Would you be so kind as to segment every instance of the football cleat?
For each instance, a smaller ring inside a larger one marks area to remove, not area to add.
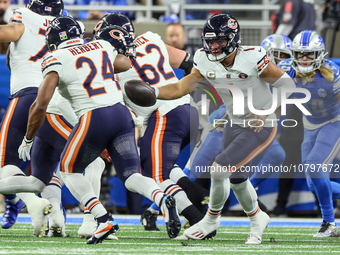
[[[20,212],[25,205],[25,204],[20,198],[19,201],[17,203],[13,203],[9,202],[6,198],[5,203],[6,201],[6,208],[4,214],[2,218],[1,225],[2,228],[7,229],[13,226],[15,223],[17,219],[17,217]]]
[[[28,208],[28,212],[31,217],[33,227],[34,227],[33,235],[39,237],[43,237],[48,229],[47,223],[47,219],[48,215],[52,212],[52,207],[53,207],[47,199],[39,198],[38,202],[33,205],[35,206]]]
[[[87,244],[93,244],[102,243],[103,240],[107,238],[110,234],[116,233],[119,229],[118,223],[114,220],[113,220],[102,223],[98,223],[98,225],[95,231],[92,236],[87,242]]]
[[[169,237],[173,238],[177,237],[179,233],[181,228],[181,224],[177,210],[175,199],[170,195],[166,195],[163,199],[161,207],[161,209],[166,225],[167,232]]]
[[[141,220],[140,220],[146,231],[159,231],[159,228],[157,228],[156,223],[158,214],[154,214],[150,211],[147,209],[142,213],[141,218]]]
[[[200,240],[212,239],[215,237],[217,228],[219,227],[220,221],[221,216],[220,215],[216,217],[213,219],[206,214],[202,220],[185,230],[183,234],[185,236],[189,239]]]
[[[249,217],[251,224],[251,230],[245,243],[246,244],[261,244],[262,240],[262,236],[263,232],[267,227],[270,222],[270,217],[264,212],[260,210],[253,216]]]
[[[52,212],[49,216],[49,223],[48,221],[49,230],[47,235],[50,237],[66,237],[65,230],[66,212],[64,208],[60,209],[59,208],[55,211],[52,210]]]
[[[323,222],[320,229],[317,233],[312,236],[315,237],[320,238],[329,237],[339,237],[339,236],[336,225],[335,223],[329,223],[325,221],[323,221]]]
[[[88,239],[92,236],[96,229],[97,225],[96,221],[95,220],[91,214],[87,215],[84,215],[84,219],[82,224],[80,228],[78,230],[78,235],[80,238],[84,238]]]

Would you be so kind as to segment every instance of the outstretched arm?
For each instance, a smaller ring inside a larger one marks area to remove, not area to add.
[[[192,56],[188,53],[184,51],[173,47],[168,45],[166,45],[167,50],[169,55],[170,64],[172,68],[179,69],[177,68],[184,70],[185,75],[186,75],[190,74],[193,64]]]
[[[186,76],[176,83],[170,84],[157,88],[155,89],[159,91],[159,93],[157,97],[159,99],[170,100],[179,98],[189,93],[194,90],[198,87],[199,83],[195,82],[195,79],[202,78],[204,78],[196,68],[193,68],[190,74]]]

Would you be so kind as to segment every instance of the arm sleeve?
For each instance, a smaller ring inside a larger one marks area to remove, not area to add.
[[[48,73],[52,71],[54,71],[60,74],[62,67],[62,63],[55,57],[51,54],[47,54],[44,58],[42,63],[41,65],[43,76],[43,77]]]

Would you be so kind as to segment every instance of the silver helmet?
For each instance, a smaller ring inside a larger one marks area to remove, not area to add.
[[[287,36],[279,34],[274,34],[267,37],[262,41],[261,45],[267,52],[269,56],[271,61],[275,64],[287,58],[291,58],[292,54],[290,50],[291,44],[291,40]]]
[[[324,57],[328,53],[325,53],[325,45],[323,40],[320,35],[319,35],[314,31],[308,30],[304,30],[295,36],[291,48],[293,61],[292,65],[295,70],[302,73],[308,73],[313,71],[317,69],[322,65]],[[301,60],[306,56],[308,60]]]

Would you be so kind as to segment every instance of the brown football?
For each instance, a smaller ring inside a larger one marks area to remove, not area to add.
[[[125,92],[128,98],[134,103],[140,106],[142,106],[146,107],[154,105],[156,102],[156,95],[154,89],[147,83],[143,81],[139,80],[131,80],[126,82],[124,86],[125,88]]]

